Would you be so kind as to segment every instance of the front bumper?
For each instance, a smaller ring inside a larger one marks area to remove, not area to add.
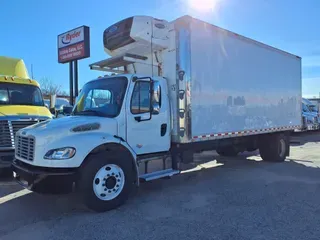
[[[16,159],[14,159],[12,163],[12,168],[14,175],[15,180],[23,187],[32,191],[35,190],[36,186],[48,180],[53,180],[50,182],[56,182],[60,184],[70,184],[76,180],[76,169],[68,169],[40,167],[37,167],[26,163]]]
[[[6,151],[0,152],[0,168],[10,168],[12,162],[14,158],[14,150],[10,150],[12,151]]]

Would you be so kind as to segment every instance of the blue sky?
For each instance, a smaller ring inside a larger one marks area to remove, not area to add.
[[[87,81],[99,76],[99,72],[90,70],[88,66],[90,63],[104,59],[108,57],[103,50],[102,39],[103,30],[115,22],[132,15],[148,15],[169,20],[173,20],[183,15],[188,14],[227,29],[295,54],[302,57],[303,71],[303,95],[308,96],[319,96],[320,88],[320,42],[319,17],[320,1],[316,0],[224,0],[212,0],[217,2],[213,11],[203,11],[202,9],[192,8],[188,0],[103,0],[90,1],[86,0],[70,0],[66,1],[60,0],[51,1],[35,0],[1,0],[1,10],[0,27],[1,31],[0,46],[0,55],[23,58],[30,72],[30,67],[33,63],[35,79],[46,77],[68,90],[69,85],[68,64],[57,64],[57,35],[81,25],[86,25],[90,27],[91,43],[91,58],[79,61],[79,83],[80,87]],[[209,2],[210,0],[195,0],[199,2]]]

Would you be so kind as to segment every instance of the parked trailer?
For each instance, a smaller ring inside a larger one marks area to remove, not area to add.
[[[98,211],[104,211],[116,208],[126,201],[132,188],[143,182],[179,174],[184,164],[193,162],[193,153],[206,150],[216,150],[222,156],[236,155],[240,152],[259,150],[264,161],[281,162],[289,155],[289,134],[301,125],[301,58],[188,16],[169,22],[146,16],[134,16],[121,21],[107,28],[103,34],[104,50],[113,57],[89,65],[92,69],[116,73],[116,75],[102,77],[86,83],[77,99],[72,116],[43,122],[31,127],[25,128],[17,133],[18,147],[29,150],[24,152],[16,152],[16,158],[13,165],[17,181],[27,188],[39,192],[52,186],[67,187],[74,183],[88,208]]]

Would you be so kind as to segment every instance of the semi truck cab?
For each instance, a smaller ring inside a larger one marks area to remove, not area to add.
[[[315,130],[319,129],[319,117],[317,112],[315,112],[311,111],[307,104],[303,101],[302,102],[302,123],[303,121],[302,129],[305,130]]]
[[[0,170],[5,171],[10,173],[10,169],[11,163],[14,157],[14,151],[16,144],[14,137],[18,130],[41,121],[51,118],[51,114],[44,104],[41,91],[38,83],[34,80],[30,79],[26,68],[22,59],[18,59],[9,57],[0,57]]]

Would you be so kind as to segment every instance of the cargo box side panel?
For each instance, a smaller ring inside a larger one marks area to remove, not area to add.
[[[196,20],[192,20],[191,26],[191,115],[192,123],[191,130],[193,138],[210,135],[215,136],[228,133],[232,135],[236,132],[246,131],[253,132],[278,130],[292,128],[301,124],[301,59],[295,56],[250,40],[206,23]]]

